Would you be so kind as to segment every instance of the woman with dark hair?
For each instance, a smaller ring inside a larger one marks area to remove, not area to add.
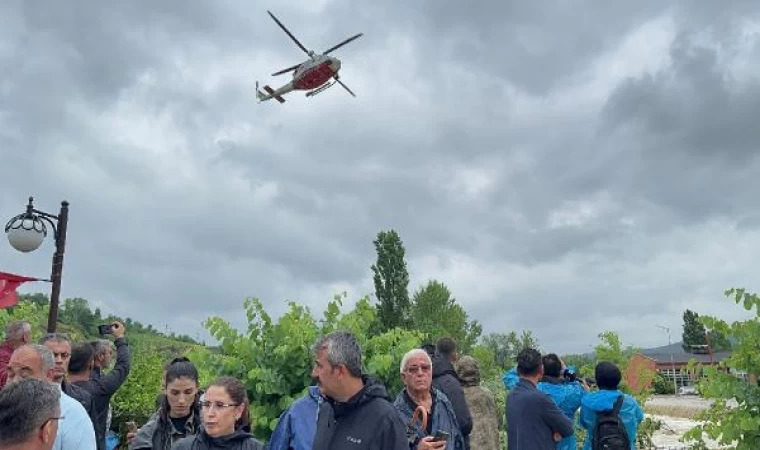
[[[165,368],[162,392],[159,409],[137,433],[129,445],[130,450],[150,449],[155,450],[169,450],[176,441],[187,436],[195,435],[201,431],[201,415],[199,399],[199,376],[196,367],[186,357],[179,357],[171,361]]]
[[[200,403],[202,412],[203,428],[200,433],[194,436],[189,436],[173,444],[172,450],[210,450],[223,448],[227,450],[264,450],[264,445],[249,433],[250,428],[249,403],[246,388],[239,379],[232,377],[220,377],[211,384],[203,395]]]

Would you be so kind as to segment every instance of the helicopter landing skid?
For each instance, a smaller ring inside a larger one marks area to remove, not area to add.
[[[311,97],[320,93],[326,90],[336,84],[338,82],[333,82],[324,85],[320,87],[306,93],[305,96],[307,97]]]

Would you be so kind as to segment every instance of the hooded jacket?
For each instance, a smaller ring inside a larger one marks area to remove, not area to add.
[[[469,448],[469,436],[472,430],[473,426],[471,415],[465,398],[463,389],[454,367],[449,358],[443,355],[437,354],[433,358],[433,386],[444,393],[452,404],[461,433],[465,438],[466,448]]]
[[[473,424],[470,436],[470,448],[481,450],[500,450],[499,423],[503,421],[503,414],[497,413],[497,409],[494,394],[486,388],[480,385],[480,373],[477,361],[468,355],[457,360],[456,369],[463,388],[465,398],[470,412]]]
[[[620,410],[619,416],[627,431],[630,440],[631,450],[635,450],[636,437],[639,424],[644,419],[644,414],[642,409],[634,398],[617,390],[600,390],[584,396],[581,405],[580,423],[587,431],[586,439],[584,443],[583,450],[592,450],[591,440],[597,417],[597,413],[601,411],[612,411],[615,402],[620,395],[624,395],[624,400]]]
[[[217,449],[232,450],[264,450],[264,445],[249,433],[240,428],[230,435],[216,438],[210,436],[204,431],[196,435],[186,437],[178,441],[172,446],[172,450],[213,450]]]
[[[266,446],[267,450],[311,450],[316,430],[319,407],[323,401],[318,386],[310,386],[306,395],[297,400],[281,415],[277,425],[269,441]]]
[[[313,450],[410,450],[405,432],[405,426],[392,404],[385,388],[381,383],[367,376],[362,376],[364,387],[355,395],[345,403],[340,403],[328,397],[321,405],[314,439]]]
[[[202,429],[202,424],[199,410],[191,410],[191,415],[186,422],[183,430],[177,430],[172,421],[163,415],[160,408],[148,421],[145,425],[140,428],[137,433],[134,440],[128,446],[129,450],[139,450],[143,449],[160,450],[167,450],[171,448],[174,443],[185,437],[198,434]]]
[[[537,388],[541,391],[545,392],[567,417],[575,424],[575,414],[581,406],[581,402],[586,393],[585,389],[577,382],[569,382],[565,380],[554,377],[545,377],[538,384]],[[574,433],[562,439],[557,446],[557,450],[577,450],[577,441]]]

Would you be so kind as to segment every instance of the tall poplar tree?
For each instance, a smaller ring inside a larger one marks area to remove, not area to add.
[[[405,260],[405,250],[400,237],[396,231],[392,230],[379,232],[376,240],[373,241],[377,254],[377,262],[371,266],[374,276],[375,294],[378,300],[377,309],[377,319],[380,333],[398,327],[405,328],[409,326],[410,299],[408,291],[409,277]]]

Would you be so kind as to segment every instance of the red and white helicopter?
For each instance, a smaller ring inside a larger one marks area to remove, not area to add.
[[[313,51],[307,50],[271,12],[267,11],[272,18],[288,35],[311,59],[272,74],[274,76],[293,71],[293,80],[279,88],[275,90],[266,84],[263,88],[267,94],[260,91],[256,81],[256,94],[259,102],[275,99],[282,103],[286,102],[282,95],[295,90],[307,90],[306,96],[310,97],[319,93],[338,83],[349,92],[352,96],[357,97],[339,78],[338,73],[341,67],[341,62],[337,58],[327,55],[346,44],[362,36],[363,32],[349,38],[327,50],[321,54],[317,54]],[[331,84],[330,79],[335,79]]]

